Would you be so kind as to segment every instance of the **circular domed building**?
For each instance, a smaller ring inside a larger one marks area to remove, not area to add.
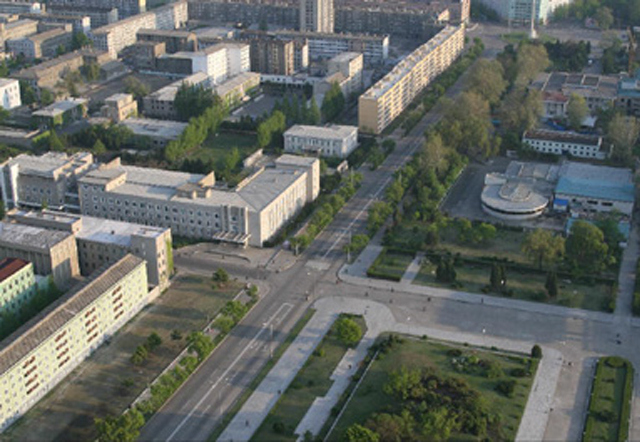
[[[515,180],[511,180],[501,174],[487,174],[485,178],[485,185],[481,197],[481,202],[483,211],[497,218],[505,220],[523,220],[535,218],[541,215],[549,204],[549,198],[535,191],[533,185],[525,181]]]

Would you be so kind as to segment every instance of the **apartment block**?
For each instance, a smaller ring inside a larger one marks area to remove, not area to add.
[[[0,261],[0,313],[17,311],[24,303],[29,301],[37,292],[36,278],[33,266],[30,262],[17,258],[5,258]]]
[[[334,83],[338,84],[344,96],[348,99],[361,91],[363,86],[363,73],[364,65],[362,53],[346,52],[329,60],[328,67],[327,76],[320,81],[314,84],[314,93],[317,102],[322,103],[323,97],[331,88]]]
[[[14,79],[0,79],[0,93],[1,105],[4,109],[9,110],[21,106],[21,97],[20,92],[19,81]]]
[[[171,233],[170,229],[103,219],[55,211],[44,210],[31,212],[15,211],[8,214],[9,218],[14,222],[48,229],[64,231],[73,234],[76,240],[81,274],[85,276],[89,276],[98,269],[106,264],[113,264],[129,253],[147,261],[147,278],[150,285],[158,286],[162,289],[168,285],[170,276],[172,272],[170,259],[172,243]]]
[[[138,70],[155,71],[156,69],[156,60],[166,54],[166,45],[162,42],[148,42],[138,42],[133,45],[129,46],[122,51],[121,57],[126,64]]]
[[[50,0],[46,3],[49,10],[64,7],[84,9],[92,9],[96,8],[101,9],[117,9],[118,13],[119,19],[123,19],[144,13],[146,12],[146,0]]]
[[[81,32],[88,34],[91,30],[91,18],[87,15],[77,14],[53,14],[46,12],[48,13],[26,14],[21,14],[21,17],[36,20],[42,24],[57,25],[70,25],[73,32]]]
[[[41,3],[37,2],[27,2],[5,1],[0,1],[0,14],[11,14],[34,13],[39,13],[45,11],[45,5]]]
[[[285,40],[277,38],[268,37],[266,38],[252,38],[246,42],[250,43],[251,71],[272,75],[291,75],[295,72],[294,43],[292,40]]]
[[[72,234],[66,232],[50,230],[26,225],[0,222],[0,258],[19,258],[31,262],[36,273],[40,275],[51,275],[56,286],[61,288],[69,286],[80,273],[76,243]]]
[[[54,302],[0,343],[0,384],[3,388],[2,403],[0,410],[0,431],[4,430],[27,411],[51,390],[105,341],[115,334],[125,323],[142,309],[149,301],[144,260],[128,254],[112,265],[99,271]]]
[[[325,127],[298,125],[294,125],[284,133],[284,151],[292,153],[300,153],[317,155],[327,157],[334,157],[345,158],[358,146],[358,128],[354,126],[347,126],[333,125]]]
[[[505,21],[512,25],[529,25],[533,16],[535,23],[546,24],[553,14],[553,11],[560,6],[569,4],[571,0],[480,0],[484,5],[492,9]]]
[[[260,246],[275,235],[305,204],[314,200],[319,194],[319,161],[314,158],[293,157],[285,155],[277,160],[274,166],[260,169],[231,190],[216,188],[214,174],[200,175],[146,168],[109,164],[88,173],[79,182],[81,213],[96,217],[171,228],[173,234],[193,238],[234,243],[240,245]]]
[[[239,74],[250,71],[250,44],[226,42],[221,44],[226,49],[228,77],[233,77]]]
[[[0,184],[2,192],[2,199],[7,209],[15,207],[25,207],[40,208],[44,203],[50,208],[74,210],[80,210],[77,192],[77,178],[93,167],[93,157],[90,153],[82,152],[70,156],[64,153],[48,152],[40,156],[34,156],[23,154],[9,159],[0,165]]]
[[[184,84],[193,86],[198,85],[205,87],[210,87],[210,79],[204,72],[198,72],[164,87],[144,97],[143,100],[144,114],[148,117],[167,119],[177,119],[177,114],[174,105],[176,95],[180,87]]]
[[[295,29],[300,26],[299,0],[284,2],[277,0],[263,0],[259,2],[246,2],[231,0],[217,0],[211,1],[189,0],[189,19],[208,21],[221,25],[228,23],[259,23],[263,21],[282,28]]]
[[[433,38],[421,46],[401,61],[385,76],[359,97],[359,107],[358,111],[359,129],[363,132],[379,134],[399,115],[404,111],[420,92],[424,90],[435,78],[452,64],[462,51],[464,46],[464,25],[454,27],[448,25]]]
[[[131,16],[125,19],[99,28],[94,30],[91,37],[94,42],[94,46],[98,49],[106,51],[115,58],[125,48],[136,43],[136,36],[138,32],[143,29],[152,29],[169,30],[181,28],[186,24],[187,18],[187,5],[186,1],[179,1],[155,9],[151,11]]]
[[[68,29],[59,28],[53,29],[30,36],[18,39],[7,40],[6,43],[7,50],[15,56],[23,56],[29,60],[44,58],[51,58],[56,56],[59,47],[70,48],[73,34],[71,25],[67,25]]]
[[[8,40],[17,39],[38,33],[38,22],[34,20],[26,19],[19,20],[7,23],[0,23],[0,40],[4,42]]]
[[[130,117],[136,116],[138,111],[137,101],[135,101],[132,94],[118,93],[120,94],[115,94],[105,99],[105,104],[101,109],[101,115],[106,118],[108,118],[114,122],[118,123]]]
[[[147,138],[150,143],[150,147],[155,148],[164,148],[170,142],[178,139],[187,127],[189,123],[165,120],[159,120],[147,118],[129,118],[120,124],[132,131],[134,135]]]
[[[52,3],[48,3],[47,10],[49,13],[70,16],[89,17],[91,29],[95,29],[119,21],[118,9],[113,7],[97,6],[93,7]]]
[[[302,31],[330,33],[334,33],[334,0],[300,0],[300,24],[299,29]]]
[[[569,155],[573,157],[603,160],[608,156],[606,151],[602,149],[602,137],[594,135],[588,135],[567,131],[560,131],[537,129],[524,132],[522,139],[523,143],[539,153],[557,155]]]
[[[88,100],[83,98],[68,98],[68,99],[55,102],[48,106],[32,113],[32,118],[38,127],[46,129],[51,129],[57,127],[62,127],[87,117],[87,106]]]
[[[197,38],[195,33],[186,31],[176,30],[146,29],[142,29],[137,32],[137,41],[157,42],[161,42],[165,43],[165,48],[167,53],[173,53],[181,51],[196,51],[198,48]]]

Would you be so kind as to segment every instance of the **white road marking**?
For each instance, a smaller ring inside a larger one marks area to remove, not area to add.
[[[166,440],[170,442],[186,423],[193,415],[196,409],[200,407],[210,394],[229,373],[237,363],[254,344],[264,332],[268,330],[268,326],[277,316],[281,314],[281,310],[287,309],[285,315],[293,308],[293,305],[289,303],[284,303],[268,320],[265,325],[254,337],[250,342],[242,351],[222,374],[214,384],[209,388],[205,394],[183,419]]]

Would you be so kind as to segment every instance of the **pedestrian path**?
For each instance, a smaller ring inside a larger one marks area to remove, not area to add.
[[[414,259],[409,265],[406,270],[400,282],[403,284],[411,284],[418,274],[420,270],[422,262],[425,256],[424,252],[418,252]]]

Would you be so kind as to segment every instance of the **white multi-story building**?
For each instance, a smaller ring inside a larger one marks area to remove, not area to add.
[[[333,157],[346,158],[357,146],[358,128],[354,126],[344,126],[334,125],[326,127],[295,125],[284,133],[285,151],[295,153],[308,153],[328,157]]]
[[[48,393],[106,340],[115,334],[127,321],[141,310],[150,300],[147,282],[145,261],[132,255],[128,255],[71,290],[46,308],[0,343],[0,386],[2,390],[0,413],[0,431],[4,430]]]
[[[202,175],[120,165],[120,161],[115,161],[85,175],[79,182],[81,213],[96,217],[171,228],[174,235],[235,243],[235,244],[260,246],[275,235],[305,204],[314,200],[319,195],[319,160],[312,158],[304,158],[285,155],[275,161],[275,167],[262,168],[231,190],[216,189],[214,174]]]
[[[17,107],[21,106],[21,99],[20,92],[19,81],[15,79],[6,79],[2,78],[4,79],[0,79],[0,95],[2,102],[2,107],[7,110]]]
[[[176,119],[177,115],[174,104],[176,95],[180,87],[184,84],[192,86],[200,85],[203,87],[211,87],[210,77],[205,72],[198,72],[194,74],[170,84],[144,97],[143,101],[144,113],[148,117],[168,119]]]
[[[526,131],[523,135],[522,141],[536,151],[543,154],[564,155],[570,155],[576,157],[603,160],[608,156],[606,151],[602,150],[602,137],[595,135],[588,135],[571,132],[566,132],[549,130],[533,129],[535,130]]]
[[[333,33],[334,31],[334,0],[300,0],[300,31],[320,32]]]

